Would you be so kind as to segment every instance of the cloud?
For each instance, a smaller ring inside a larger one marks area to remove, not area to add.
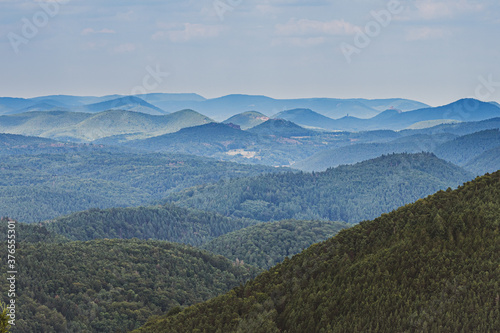
[[[354,25],[343,20],[323,21],[304,19],[297,20],[292,18],[285,24],[276,24],[275,29],[276,35],[283,36],[338,36],[355,34],[358,28]]]
[[[136,48],[135,44],[131,43],[124,43],[126,44],[121,44],[113,48],[113,51],[116,53],[125,53],[132,52],[136,50]]]
[[[155,32],[152,36],[152,40],[168,39],[173,42],[185,42],[189,41],[193,39],[199,39],[214,38],[220,35],[220,34],[224,29],[224,27],[219,25],[208,25],[200,24],[184,23],[180,29],[172,28],[168,30],[163,30]]]
[[[414,4],[419,18],[430,20],[434,19],[445,18],[453,18],[461,14],[481,11],[485,8],[484,4],[479,3],[475,1],[465,0],[417,0]]]
[[[451,31],[444,29],[440,28],[423,27],[419,28],[414,28],[409,30],[406,35],[406,40],[411,41],[423,40],[438,39],[442,39],[448,37],[452,35]]]
[[[272,40],[272,45],[275,46],[283,45],[283,44],[300,47],[309,47],[316,46],[322,44],[326,41],[326,38],[322,37],[287,37],[283,38],[276,38]]]
[[[99,30],[95,30],[92,28],[86,28],[82,30],[81,35],[85,35],[96,34],[114,34],[117,33],[113,30],[104,28],[104,29]]]

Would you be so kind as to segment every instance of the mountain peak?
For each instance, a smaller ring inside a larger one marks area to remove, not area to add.
[[[248,131],[256,134],[265,135],[270,135],[286,137],[297,136],[308,136],[316,134],[316,132],[312,130],[306,129],[290,121],[283,119],[278,118],[276,119],[270,119],[261,124],[250,129]]]

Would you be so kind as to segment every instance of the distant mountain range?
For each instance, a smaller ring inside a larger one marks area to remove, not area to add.
[[[369,119],[362,119],[351,116],[346,116],[335,120],[308,109],[301,109],[289,110],[276,114],[273,118],[281,118],[295,122],[300,125],[319,127],[330,130],[345,131],[362,131],[382,129],[401,130],[410,127],[428,127],[444,123],[465,122],[484,120],[496,117],[500,117],[500,108],[492,103],[487,103],[472,99],[463,99],[453,103],[435,108],[429,107],[411,111],[405,112],[399,109],[389,109],[382,112]]]
[[[389,108],[398,108],[405,111],[428,107],[428,105],[415,101],[403,99],[379,99],[375,100],[359,99],[312,98],[304,99],[275,99],[264,96],[240,95],[229,95],[217,98],[208,99],[196,94],[182,94],[153,93],[134,96],[110,95],[101,97],[56,95],[38,97],[29,99],[4,97],[0,99],[0,114],[12,114],[33,111],[66,111],[99,112],[109,110],[128,110],[157,115],[169,113],[184,109],[193,109],[216,120],[221,121],[239,113],[254,110],[268,115],[272,115],[284,110],[299,108],[309,108],[321,113],[328,117],[337,118],[348,115],[364,118],[372,117]]]

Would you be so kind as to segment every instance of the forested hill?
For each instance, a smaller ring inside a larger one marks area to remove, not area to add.
[[[25,222],[36,222],[91,208],[103,208],[145,205],[164,198],[169,192],[205,183],[215,182],[222,178],[253,176],[262,173],[283,171],[284,169],[255,165],[247,165],[218,161],[213,159],[179,154],[141,154],[116,151],[91,151],[90,145],[88,151],[78,151],[66,148],[65,153],[18,156],[3,156],[0,161],[0,214]]]
[[[173,194],[166,199],[182,206],[218,212],[224,215],[236,217],[246,217],[264,221],[287,219],[321,219],[354,223],[380,215],[433,193],[439,190],[457,186],[473,178],[471,174],[452,164],[444,161],[429,153],[397,154],[384,156],[349,166],[342,166],[319,173],[288,173],[229,180],[213,184],[192,188]]]
[[[500,171],[476,179],[453,191],[440,192],[371,221],[367,221],[341,232],[330,240],[312,246],[300,254],[262,274],[246,284],[210,301],[190,307],[177,314],[151,319],[139,332],[207,332],[299,333],[308,332],[498,332],[500,323],[500,256]]]
[[[15,257],[19,273],[17,283],[16,306],[16,325],[12,332],[26,333],[39,332],[128,332],[142,325],[150,316],[163,314],[179,306],[185,306],[206,300],[221,294],[255,276],[256,268],[237,265],[222,257],[184,245],[157,241],[134,240],[100,240],[85,242],[48,243],[42,242],[31,243],[19,242]],[[1,295],[7,295],[8,284],[2,282],[0,289]],[[7,244],[2,241],[0,253],[6,259]],[[4,270],[0,275],[1,280],[6,281],[8,271]]]
[[[348,225],[340,222],[324,221],[310,221],[285,220],[273,222],[262,223],[232,232],[218,237],[201,247],[213,253],[219,254],[234,261],[238,260],[240,262],[267,269],[283,261],[285,257],[290,257],[298,253],[313,244],[330,238]]]
[[[47,229],[44,225],[36,224],[19,223],[13,219],[5,217],[1,217],[0,220],[0,234],[4,235],[2,239],[6,238],[8,227],[8,222],[13,220],[15,224],[16,236],[16,242],[25,242],[29,243],[44,242],[48,243],[57,242],[62,242],[69,241],[67,238]]]
[[[229,232],[241,229],[256,223],[256,221],[245,219],[233,219],[211,212],[205,212],[168,205],[160,206],[130,208],[92,209],[76,213],[49,221],[43,224],[47,229],[70,239],[83,241],[104,238],[119,238],[128,239],[132,238],[164,240],[194,245],[201,245],[212,239]]]

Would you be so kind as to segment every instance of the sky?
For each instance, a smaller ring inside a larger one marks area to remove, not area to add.
[[[329,97],[336,98],[405,98],[417,100],[434,106],[446,104],[467,96],[489,101],[500,101],[500,44],[497,39],[500,28],[500,2],[496,0],[289,0],[84,0],[0,0],[0,96],[27,97],[55,94],[88,95],[129,94],[150,92],[195,93],[210,98],[236,93],[262,95],[278,98]]]

